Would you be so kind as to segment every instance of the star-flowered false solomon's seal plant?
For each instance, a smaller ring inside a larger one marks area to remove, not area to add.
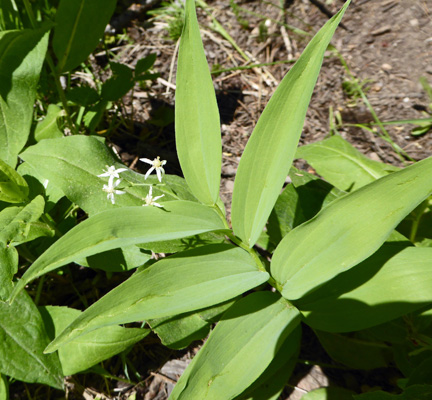
[[[48,181],[45,193],[52,199],[59,198],[58,190],[90,216],[59,238],[37,258],[13,287],[1,293],[18,315],[25,315],[18,310],[35,310],[24,289],[29,282],[73,261],[88,266],[101,254],[120,248],[126,256],[138,248],[172,254],[153,263],[136,262],[137,271],[128,279],[82,312],[70,309],[62,323],[55,327],[55,338],[45,349],[50,364],[61,363],[65,375],[90,367],[77,360],[72,368],[68,363],[79,358],[79,349],[85,339],[111,337],[115,325],[144,321],[167,342],[174,333],[164,336],[173,321],[188,327],[187,319],[196,316],[204,325],[217,322],[208,339],[177,383],[169,399],[276,399],[291,374],[299,351],[302,322],[324,334],[358,331],[381,324],[416,310],[427,309],[432,302],[432,248],[415,246],[395,229],[402,220],[430,196],[432,189],[432,157],[401,170],[362,158],[339,137],[333,137],[317,145],[309,145],[296,150],[310,99],[327,47],[350,1],[317,33],[278,87],[257,123],[241,158],[234,184],[230,228],[219,194],[222,152],[219,114],[212,82],[202,44],[193,0],[187,0],[184,26],[179,49],[175,119],[177,153],[185,179],[164,174],[165,160],[142,158],[151,167],[144,176],[122,166],[102,141],[95,137],[78,135],[41,141],[19,154],[23,162],[17,172]],[[317,178],[290,168],[294,157],[305,158],[337,188],[324,186],[313,192]],[[343,163],[326,170],[324,160],[342,148],[356,172],[352,173]],[[19,218],[32,222],[34,212],[44,207],[43,196],[38,196],[21,210]],[[29,192],[18,173],[3,166],[18,189]],[[169,343],[187,343],[187,337],[179,335]],[[65,315],[54,307],[48,308],[51,317]],[[48,374],[54,368],[46,361],[40,361]],[[57,387],[59,382],[45,378],[39,380]],[[281,193],[289,173],[292,183]],[[137,334],[126,343],[135,343],[143,333]]]

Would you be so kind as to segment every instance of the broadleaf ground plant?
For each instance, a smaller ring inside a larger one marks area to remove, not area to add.
[[[215,94],[200,35],[194,0],[186,0],[184,25],[179,48],[175,118],[177,153],[185,179],[165,174],[166,159],[140,159],[149,169],[144,176],[122,165],[100,137],[79,135],[60,137],[57,125],[47,123],[35,144],[24,147],[29,134],[37,78],[45,56],[56,77],[80,64],[93,49],[114,7],[113,1],[93,27],[86,48],[76,44],[83,36],[79,25],[94,17],[100,2],[78,2],[73,7],[60,2],[53,44],[57,65],[47,53],[48,30],[34,26],[30,31],[4,33],[0,38],[1,54],[23,61],[20,65],[0,64],[0,68],[9,79],[0,84],[2,116],[0,147],[0,333],[0,398],[7,396],[7,376],[25,382],[36,382],[62,389],[64,375],[79,373],[135,344],[154,330],[169,347],[183,348],[195,338],[204,338],[213,323],[217,324],[172,391],[169,399],[278,399],[296,363],[300,348],[301,322],[310,325],[331,357],[349,367],[366,369],[387,366],[392,356],[405,376],[405,393],[427,395],[431,389],[420,365],[430,366],[430,308],[432,301],[432,249],[422,242],[419,233],[420,219],[429,209],[428,199],[432,192],[432,157],[401,169],[368,160],[338,136],[297,149],[309,101],[328,45],[350,1],[316,34],[279,86],[261,116],[241,158],[234,186],[231,228],[219,195],[221,160],[220,124]],[[62,306],[36,307],[46,273],[65,270],[70,263],[111,272],[137,269],[129,278],[81,312]],[[307,396],[313,399],[354,398],[350,391],[321,389]],[[294,158],[305,158],[331,185],[317,177],[291,168]],[[77,225],[69,220],[76,207],[89,216]],[[408,325],[416,349],[402,347]],[[40,283],[33,300],[26,288],[37,277]],[[19,254],[30,265],[18,279]],[[156,261],[150,260],[151,252],[171,253]],[[55,226],[50,214],[63,214],[62,223]],[[47,121],[55,121],[61,107],[56,105]],[[141,328],[120,327],[116,325],[141,322]],[[76,23],[61,24],[68,14]],[[17,125],[13,122],[21,112],[26,114]],[[357,396],[375,399],[376,393]],[[393,354],[388,342],[399,348]],[[31,84],[22,85],[23,75]],[[292,182],[283,188],[288,175]]]

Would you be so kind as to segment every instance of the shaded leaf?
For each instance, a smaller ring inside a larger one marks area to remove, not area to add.
[[[68,345],[61,348],[58,354],[64,376],[75,374],[83,371],[127,349],[146,336],[151,330],[136,328],[124,328],[117,326],[111,326],[90,333],[72,341]],[[40,309],[48,334],[51,339],[58,335],[75,319],[82,313],[78,310],[66,307],[61,307],[47,306]]]
[[[6,246],[6,244],[0,241],[0,300],[5,301],[10,295],[13,288],[12,280],[14,275],[18,272],[18,253],[14,246]]]
[[[353,398],[354,392],[343,388],[333,387],[328,387],[324,388],[313,390],[302,396],[302,400],[352,400]]]
[[[22,291],[11,306],[1,301],[0,304],[0,373],[25,382],[34,383],[43,383],[59,389],[63,388],[63,380],[60,363],[57,354],[46,355],[42,353],[44,349],[49,342],[42,320],[37,308],[26,292]]]
[[[0,212],[0,220],[8,225],[0,226],[0,242],[6,243],[15,242],[24,242],[29,239],[33,239],[35,237],[29,237],[32,233],[32,223],[38,220],[43,213],[45,203],[42,196],[38,196],[24,207],[14,207],[12,210]]]
[[[59,73],[70,71],[81,64],[97,46],[114,11],[116,4],[116,0],[60,0],[56,15],[56,25],[54,30],[53,43],[54,52],[58,60],[57,69]]]
[[[81,265],[92,268],[106,271],[115,272],[126,271],[134,269],[146,263],[151,257],[151,252],[142,249],[134,245],[110,250],[90,256],[85,259],[75,260],[75,262]]]
[[[300,350],[301,330],[300,324],[285,340],[283,344],[267,368],[260,376],[244,393],[236,398],[236,400],[277,400],[287,383],[297,363],[298,354]]]
[[[387,367],[392,359],[392,351],[390,347],[383,342],[364,340],[353,334],[338,334],[325,332],[316,330],[315,332],[321,344],[332,359],[351,368],[368,370]]]
[[[408,387],[404,390],[402,394],[397,395],[388,393],[381,391],[375,391],[366,393],[359,395],[354,395],[354,400],[429,400],[432,396],[432,385],[416,385]]]
[[[0,159],[0,201],[11,203],[21,203],[25,201],[29,193],[29,189],[27,183],[22,176],[6,163]]]
[[[233,304],[234,304],[234,299],[197,312],[193,312],[172,317],[159,318],[147,321],[151,328],[159,337],[163,345],[175,349],[182,349],[186,347],[193,341],[202,339],[208,335],[210,329],[210,325]]]

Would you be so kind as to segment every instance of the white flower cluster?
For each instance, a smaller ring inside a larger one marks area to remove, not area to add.
[[[120,195],[126,192],[121,190],[116,189],[121,182],[119,174],[122,172],[127,171],[127,168],[120,168],[116,169],[115,166],[106,166],[106,170],[101,174],[97,177],[108,177],[108,185],[104,184],[102,190],[107,193],[107,199],[111,201],[112,204],[115,204],[115,195]],[[144,176],[146,180],[153,170],[155,170],[158,178],[159,182],[162,182],[162,178],[165,173],[163,167],[166,163],[166,159],[161,161],[159,155],[156,159],[152,160],[145,158],[139,159],[142,161],[151,165],[151,167]],[[153,197],[152,194],[152,186],[150,186],[149,192],[147,196],[143,199],[145,203],[144,202],[143,206],[150,206],[163,207],[158,203],[156,201],[164,196],[164,195]],[[114,178],[119,178],[115,181],[114,183]]]

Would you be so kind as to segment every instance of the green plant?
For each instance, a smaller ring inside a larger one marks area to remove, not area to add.
[[[144,321],[171,347],[182,348],[195,338],[203,338],[214,322],[218,323],[171,393],[171,399],[276,399],[295,366],[300,344],[302,321],[313,328],[332,357],[360,368],[383,365],[390,356],[372,340],[393,341],[400,347],[398,366],[406,372],[405,393],[429,395],[431,388],[410,364],[419,353],[427,367],[430,347],[431,266],[432,248],[415,246],[417,234],[408,239],[395,229],[412,213],[419,217],[410,227],[416,232],[429,205],[428,198],[432,192],[432,157],[401,170],[366,159],[338,136],[297,149],[303,122],[325,51],[350,1],[319,31],[281,83],[260,118],[241,158],[235,182],[231,212],[232,229],[227,221],[219,195],[221,160],[220,124],[215,95],[200,36],[193,0],[187,0],[185,23],[179,50],[175,117],[177,152],[185,179],[165,174],[165,159],[140,159],[151,166],[144,176],[123,166],[99,137],[78,135],[41,140],[22,151],[25,140],[1,148],[0,215],[0,272],[1,282],[0,331],[5,344],[0,350],[0,390],[4,390],[3,374],[27,382],[39,382],[61,389],[63,375],[77,373],[143,339],[151,329],[119,327],[115,325]],[[133,275],[82,312],[64,307],[35,307],[46,276],[73,263],[105,271],[136,270]],[[383,334],[383,324],[399,323],[400,317],[417,347],[415,352],[395,334]],[[330,184],[312,175],[290,168],[294,157],[306,158]],[[44,49],[32,54],[39,42],[22,52],[29,62],[42,64],[48,38],[42,33]],[[18,280],[13,279],[19,267],[18,251],[28,268]],[[370,358],[347,359],[346,354],[354,350],[358,357],[368,347]],[[28,285],[39,277],[34,302],[28,293]],[[150,251],[172,254],[157,261],[150,260]],[[77,224],[73,211],[78,206],[87,217]],[[11,93],[22,97],[20,85],[12,85]],[[326,389],[308,398],[326,398]],[[372,345],[359,346],[359,338],[367,338]],[[289,173],[292,182],[280,192]],[[0,104],[4,112],[10,112],[4,102]],[[8,137],[3,129],[0,133],[2,140]],[[18,155],[23,162],[15,169]],[[373,399],[373,393],[359,398]],[[345,399],[353,395],[344,391]]]

